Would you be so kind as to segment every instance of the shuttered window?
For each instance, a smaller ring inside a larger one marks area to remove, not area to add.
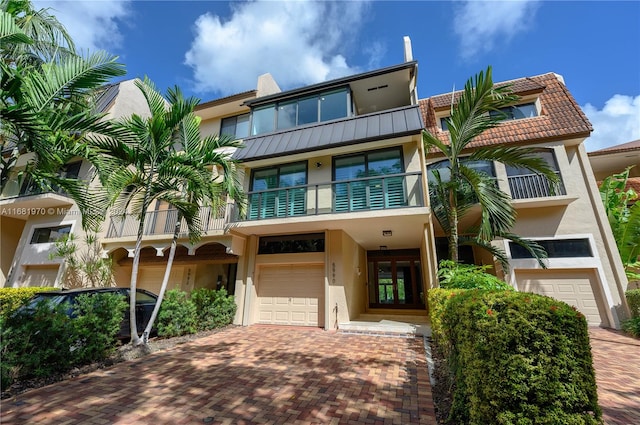
[[[255,170],[253,173],[249,198],[249,209],[248,218],[252,220],[259,219],[306,215],[306,187],[299,187],[307,184],[307,162],[282,165],[265,169]]]
[[[388,150],[376,151],[336,158],[334,162],[334,181],[339,182],[334,184],[334,212],[369,210],[373,210],[406,206],[407,202],[404,176],[392,176],[404,172],[401,148]],[[370,178],[379,176],[381,178]]]

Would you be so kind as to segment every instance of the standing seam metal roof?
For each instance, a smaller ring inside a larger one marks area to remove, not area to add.
[[[310,126],[293,128],[288,130],[244,139],[244,147],[236,151],[233,158],[244,161],[262,159],[298,153],[320,150],[328,148],[420,133],[424,127],[418,104],[399,108],[327,122],[319,123]]]

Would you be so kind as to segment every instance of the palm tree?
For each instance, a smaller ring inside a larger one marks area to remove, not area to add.
[[[199,131],[199,118],[192,112],[199,100],[192,97],[185,99],[178,88],[168,90],[167,101],[157,90],[151,81],[146,79],[135,83],[143,94],[149,107],[151,114],[147,119],[134,114],[116,124],[127,133],[127,137],[118,139],[105,139],[99,146],[104,154],[100,167],[105,176],[104,180],[113,205],[120,211],[130,211],[136,215],[139,221],[130,285],[131,294],[135,294],[139,269],[141,247],[146,213],[153,201],[163,201],[178,211],[166,270],[158,300],[151,319],[141,338],[138,333],[135,317],[135,296],[131,297],[130,305],[132,345],[145,344],[162,301],[170,273],[182,221],[186,223],[190,240],[194,242],[200,238],[202,231],[202,223],[199,216],[200,208],[206,205],[217,207],[229,196],[242,205],[243,195],[235,170],[235,166],[226,148],[240,147],[240,143],[230,138],[213,136],[201,138]],[[217,166],[222,167],[225,176],[215,178],[212,169]]]
[[[16,12],[19,5],[27,5],[26,9],[32,10],[28,2],[3,1],[0,13],[0,46],[2,53],[0,64],[0,139],[3,151],[9,151],[0,164],[0,190],[4,189],[20,156],[27,153],[32,155],[28,165],[21,173],[23,179],[26,175],[41,188],[50,189],[56,186],[64,189],[83,211],[83,226],[96,225],[99,219],[101,207],[91,196],[87,196],[87,186],[85,182],[61,177],[60,170],[69,160],[77,156],[92,160],[94,154],[86,140],[88,133],[112,133],[109,123],[103,120],[103,114],[93,111],[91,101],[93,93],[112,78],[125,74],[124,66],[116,62],[117,58],[100,51],[85,58],[73,54],[57,55],[51,60],[45,46],[53,48],[58,39],[57,32],[34,30],[46,26],[42,22],[35,27],[34,19],[25,20],[23,14]],[[23,60],[26,51],[28,56],[39,60]],[[29,34],[42,37],[35,40]]]
[[[493,84],[491,66],[485,72],[481,72],[468,80],[456,103],[451,107],[451,115],[447,120],[449,143],[444,143],[428,131],[423,131],[423,141],[427,154],[444,155],[448,163],[449,178],[443,178],[438,170],[433,170],[434,181],[430,182],[429,189],[433,213],[448,238],[449,246],[449,259],[457,263],[459,245],[476,245],[491,252],[501,264],[504,270],[508,270],[508,260],[504,251],[492,245],[491,241],[498,237],[511,240],[527,249],[544,266],[541,260],[546,254],[542,247],[535,243],[521,238],[510,232],[516,220],[516,213],[509,196],[500,190],[491,176],[472,167],[474,161],[488,161],[499,162],[509,166],[524,168],[544,176],[555,185],[559,178],[542,158],[536,157],[534,149],[514,146],[495,146],[478,148],[467,154],[473,141],[484,132],[499,125],[502,118],[500,109],[513,104],[518,98],[507,85],[497,87]],[[461,220],[474,204],[479,204],[481,212],[479,222],[462,233],[459,228]]]

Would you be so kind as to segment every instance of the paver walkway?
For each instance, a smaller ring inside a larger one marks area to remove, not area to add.
[[[590,328],[590,338],[598,391],[598,400],[603,412],[603,417],[607,425],[640,425],[640,340],[632,338],[614,330],[597,328]]]
[[[147,357],[25,393],[12,399],[2,401],[0,423],[7,424],[199,424],[205,423],[244,424],[282,423],[291,424],[436,424],[422,338],[411,339],[337,334],[314,329],[270,328],[253,326],[246,328],[232,328]]]

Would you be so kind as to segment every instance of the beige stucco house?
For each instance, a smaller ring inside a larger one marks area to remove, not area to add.
[[[63,265],[60,259],[51,259],[50,254],[54,248],[54,240],[71,233],[75,235],[80,244],[85,235],[82,228],[80,211],[73,201],[62,191],[42,191],[28,180],[19,177],[19,172],[33,159],[29,153],[20,156],[13,170],[13,174],[0,196],[0,286],[62,286]],[[105,114],[105,119],[115,119],[136,113],[142,115],[149,113],[145,100],[135,85],[135,80],[129,80],[105,86],[96,99],[95,110]],[[67,177],[82,179],[94,184],[95,170],[91,164],[78,158],[68,163],[61,172]]]
[[[233,155],[241,164],[247,199],[246,212],[241,215],[232,203],[217,211],[201,209],[207,232],[196,245],[181,237],[168,288],[226,287],[235,296],[238,307],[235,324],[269,324],[348,329],[361,322],[381,321],[426,323],[425,293],[436,284],[437,253],[444,249],[442,235],[429,210],[428,173],[441,159],[423,150],[421,133],[425,128],[447,141],[449,136],[441,121],[450,112],[451,93],[420,100],[416,88],[418,65],[405,43],[405,61],[397,65],[282,92],[268,74],[260,77],[256,89],[199,105],[196,112],[202,119],[201,134],[230,134],[245,142]],[[591,325],[617,327],[626,310],[622,296],[627,283],[601,205],[583,142],[592,128],[558,74],[547,74],[511,81],[522,100],[509,111],[513,118],[483,135],[474,146],[490,144],[534,145],[555,168],[563,183],[554,193],[537,177],[495,164],[483,164],[494,173],[502,190],[510,194],[519,213],[515,233],[541,241],[549,250],[548,269],[541,269],[535,261],[499,239],[494,242],[508,252],[512,269],[503,277],[517,289],[551,295],[575,306],[584,313]],[[147,219],[138,286],[157,292],[161,282],[176,214],[170,208],[158,203]],[[102,244],[105,253],[113,257],[118,285],[129,285],[136,228],[134,217],[113,216],[105,222]],[[466,252],[466,260],[493,265],[493,259],[479,252]],[[15,249],[14,263],[21,264],[21,253]],[[13,277],[9,285],[30,283]]]

